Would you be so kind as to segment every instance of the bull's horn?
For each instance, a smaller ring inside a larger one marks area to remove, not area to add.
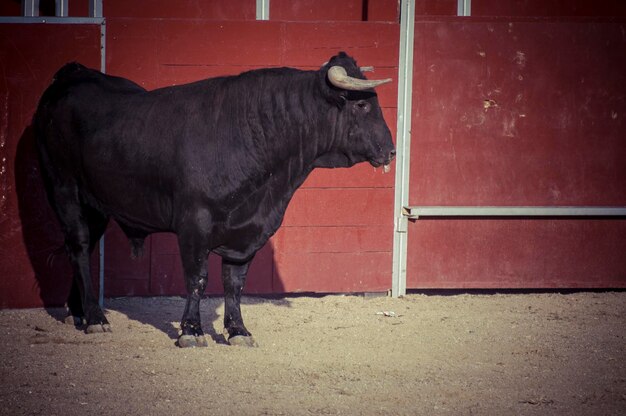
[[[332,66],[328,71],[328,78],[332,85],[343,89],[357,91],[367,90],[392,81],[390,78],[381,80],[366,80],[348,76],[345,68],[338,66]]]

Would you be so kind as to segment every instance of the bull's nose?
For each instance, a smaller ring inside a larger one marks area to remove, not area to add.
[[[396,154],[396,150],[394,149],[390,151],[389,157],[389,161],[391,161],[395,158]]]

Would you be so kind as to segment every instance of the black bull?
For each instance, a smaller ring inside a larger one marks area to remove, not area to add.
[[[347,167],[366,160],[374,166],[388,165],[396,153],[373,87],[391,80],[367,81],[353,59],[341,52],[316,72],[288,68],[260,69],[233,76],[208,79],[189,84],[148,91],[126,79],[109,76],[74,63],[63,66],[42,96],[33,121],[47,194],[62,226],[74,276],[68,303],[71,315],[86,320],[86,332],[110,331],[110,326],[97,302],[90,281],[89,256],[112,217],[130,239],[134,253],[140,249],[146,236],[154,232],[172,232],[177,234],[188,296],[181,324],[180,346],[205,346],[198,305],[207,283],[207,258],[210,251],[222,256],[222,279],[225,295],[224,324],[231,344],[255,345],[249,331],[245,328],[240,309],[240,299],[251,260],[279,227],[291,197],[315,167]]]

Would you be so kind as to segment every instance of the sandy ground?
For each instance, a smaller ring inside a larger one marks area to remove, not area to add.
[[[180,349],[174,346],[184,302],[182,298],[131,298],[106,300],[107,313],[114,333],[86,335],[61,321],[63,309],[0,310],[0,415],[336,415],[626,415],[626,292],[559,294],[411,295],[401,299],[348,296],[298,297],[275,299],[246,298],[242,307],[246,323],[260,345],[254,349],[224,345],[222,330],[223,302],[216,298],[204,299],[202,306],[203,325],[212,338],[208,348]],[[387,316],[381,312],[393,312],[397,316]]]

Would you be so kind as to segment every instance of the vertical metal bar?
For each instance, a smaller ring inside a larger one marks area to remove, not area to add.
[[[401,9],[398,90],[397,129],[396,146],[397,150],[394,207],[394,230],[392,276],[392,287],[391,296],[396,297],[406,294],[407,235],[408,220],[403,214],[402,207],[408,205],[411,132],[412,91],[415,12],[414,0],[402,0]]]
[[[103,11],[102,0],[88,0],[89,4],[89,16],[92,17],[103,17]]]
[[[458,0],[457,7],[457,15],[460,16],[471,16],[471,0]]]
[[[269,20],[270,18],[270,0],[256,0],[256,19],[259,20]]]
[[[99,299],[99,304],[101,308],[104,307],[104,255],[105,255],[104,251],[104,247],[105,239],[103,234],[99,242]]]
[[[39,16],[39,0],[22,0],[21,7],[22,5],[22,16],[28,17],[32,17]]]
[[[102,73],[106,73],[106,21],[104,18],[101,24],[101,28],[100,47],[101,51],[100,70]]]
[[[102,309],[104,306],[104,271],[105,249],[105,235],[103,234],[99,241],[99,304]],[[100,70],[102,73],[106,73],[106,20],[103,20],[100,27],[101,29],[100,45],[101,53]],[[102,5],[100,0],[100,15]],[[90,0],[90,8],[93,1]]]
[[[68,0],[55,0],[55,16],[60,17],[68,17]]]

